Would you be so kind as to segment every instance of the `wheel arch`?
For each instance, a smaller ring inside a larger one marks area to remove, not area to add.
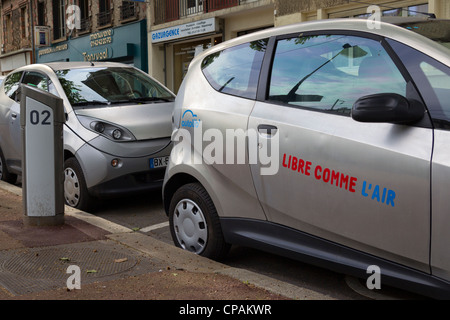
[[[166,214],[168,217],[169,213],[170,201],[177,189],[186,184],[195,182],[199,183],[204,187],[199,180],[194,177],[191,175],[184,173],[178,173],[170,178],[165,184],[163,190],[163,203]]]
[[[74,154],[70,151],[66,149],[64,151],[63,157],[65,162],[68,158],[74,157]]]

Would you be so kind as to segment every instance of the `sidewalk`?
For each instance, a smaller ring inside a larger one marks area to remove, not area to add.
[[[233,268],[182,250],[146,235],[118,225],[95,216],[66,206],[64,225],[52,227],[26,227],[23,222],[22,189],[0,181],[0,300],[164,300],[324,300],[330,297],[242,269]],[[79,271],[80,278],[80,289],[71,288],[75,285],[76,271],[68,271],[69,265]]]

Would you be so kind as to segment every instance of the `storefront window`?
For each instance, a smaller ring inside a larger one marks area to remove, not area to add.
[[[174,87],[177,92],[187,72],[190,63],[194,57],[210,47],[221,42],[221,37],[217,37],[215,38],[211,38],[174,45]]]
[[[384,10],[382,11],[383,16],[420,16],[428,13],[428,4],[420,4],[422,5],[417,5],[411,6],[404,8],[400,8]]]
[[[408,7],[408,16],[419,16],[423,14],[424,13],[428,13],[428,4],[422,4],[420,5],[412,6]]]
[[[405,7],[401,7],[385,6],[381,5],[379,6],[382,12],[382,16],[395,17],[408,17],[406,16],[421,17],[428,16],[429,4],[420,4],[418,5],[414,5]],[[372,15],[370,13],[366,13],[366,8],[361,8],[361,13],[347,16],[341,12],[337,13],[330,13],[329,18],[347,17],[362,18],[368,18]]]

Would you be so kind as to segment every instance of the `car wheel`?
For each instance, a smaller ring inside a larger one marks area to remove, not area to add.
[[[219,218],[214,205],[207,191],[198,183],[192,183],[180,187],[175,193],[170,204],[169,219],[171,235],[176,246],[203,256],[216,260],[220,260],[224,258],[228,252],[230,245],[225,242],[222,231]]]
[[[17,175],[15,174],[10,173],[7,168],[5,159],[1,150],[0,148],[0,180],[4,181],[8,183],[15,184],[17,180]]]
[[[83,172],[79,163],[76,158],[72,157],[64,161],[64,196],[66,204],[72,207],[82,210],[86,210],[90,209],[93,205],[93,199],[88,192]]]

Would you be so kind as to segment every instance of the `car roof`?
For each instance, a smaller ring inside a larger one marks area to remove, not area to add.
[[[45,72],[51,72],[51,70],[55,71],[62,70],[82,68],[105,67],[126,67],[131,68],[131,66],[126,64],[114,62],[80,62],[75,61],[73,62],[58,62],[38,63],[26,65],[18,68],[12,71],[13,72],[28,70],[39,70]]]
[[[291,34],[314,31],[336,31],[341,30],[365,32],[371,34],[382,36],[388,38],[394,39],[423,52],[450,66],[450,50],[439,44],[429,39],[414,32],[393,24],[381,21],[379,28],[369,28],[367,19],[343,18],[339,19],[333,19],[319,20],[297,23],[284,26],[270,28],[252,33],[223,42],[207,50],[202,54],[195,58],[200,59],[206,54],[222,50],[229,47],[269,37],[287,34]]]
[[[72,61],[68,62],[56,62],[40,63],[47,66],[55,70],[73,69],[78,68],[104,67],[130,67],[130,66],[122,63],[112,62],[89,62]]]

